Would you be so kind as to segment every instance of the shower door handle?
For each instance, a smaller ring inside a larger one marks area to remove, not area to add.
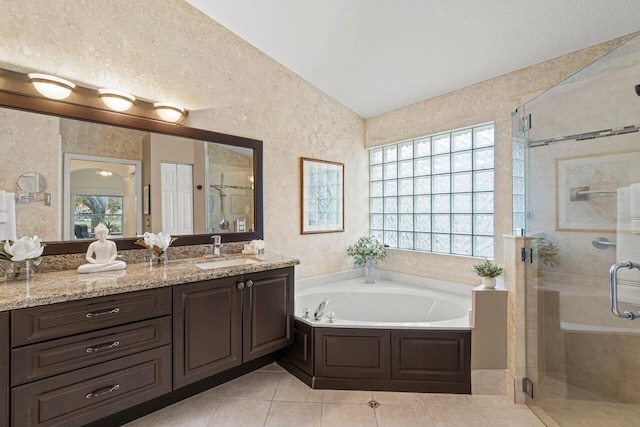
[[[640,265],[629,261],[623,261],[625,262],[618,263],[611,266],[610,271],[610,296],[611,310],[614,315],[621,318],[625,318],[631,320],[635,319],[638,316],[640,316],[640,312],[635,314],[629,311],[625,311],[621,314],[618,307],[617,288],[617,273],[619,269],[624,268],[631,269],[635,268],[640,269]]]

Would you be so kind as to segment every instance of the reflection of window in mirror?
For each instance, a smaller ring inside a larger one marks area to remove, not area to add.
[[[65,154],[64,204],[65,208],[64,215],[64,239],[79,239],[94,238],[93,229],[102,222],[108,229],[111,236],[133,237],[142,233],[141,220],[141,206],[139,206],[137,194],[141,194],[141,162],[132,160],[107,158],[73,154]]]
[[[92,230],[100,223],[105,225],[109,231],[109,235],[116,236],[122,235],[125,222],[125,217],[123,214],[123,196],[104,196],[92,194],[88,194],[82,195],[72,194],[72,198],[74,202],[73,217],[74,238],[78,239],[95,237]]]

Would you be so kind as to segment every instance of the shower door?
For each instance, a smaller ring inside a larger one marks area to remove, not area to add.
[[[631,267],[640,266],[640,99],[635,88],[640,82],[640,38],[635,38],[518,109],[514,116],[514,227],[533,237],[532,244],[534,250],[533,271],[526,283],[527,376],[533,385],[533,395],[526,400],[529,406],[547,425],[576,426],[640,426],[640,318],[633,319],[640,309],[640,269]],[[611,278],[616,278],[617,298],[611,299]],[[617,303],[615,310],[621,317],[612,312],[612,302]]]

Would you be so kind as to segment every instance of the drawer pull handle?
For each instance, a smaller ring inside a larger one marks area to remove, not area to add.
[[[236,287],[240,290],[244,288],[245,287],[245,283],[243,282],[237,282]]]
[[[86,397],[87,399],[96,398],[103,395],[113,392],[119,389],[120,388],[119,384],[115,384],[115,385],[106,387],[87,394]]]
[[[99,345],[101,346],[90,347],[86,349],[87,354],[88,353],[94,353],[98,352],[115,348],[119,346],[121,342],[117,341],[116,341],[109,344]]]
[[[248,280],[246,283],[246,287],[249,288],[251,288],[254,284],[255,283],[251,280]]]
[[[90,312],[86,314],[86,318],[94,318],[107,315],[115,314],[119,312],[121,310],[117,307],[110,310],[108,310],[100,312]]]

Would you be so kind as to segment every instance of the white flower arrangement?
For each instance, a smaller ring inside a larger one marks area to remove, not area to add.
[[[173,237],[167,233],[166,234],[161,232],[157,234],[153,233],[145,232],[142,239],[139,239],[134,243],[154,252],[159,255],[166,251],[177,238],[178,237]]]
[[[385,246],[374,237],[363,236],[359,238],[356,243],[348,247],[347,252],[348,255],[354,258],[354,264],[361,265],[370,262],[377,263],[377,261],[384,259],[387,255]]]
[[[2,246],[0,246],[0,259],[16,262],[28,260],[32,260],[35,265],[39,265],[42,260],[42,255],[45,245],[38,236],[28,237],[30,236],[24,236],[14,242],[10,240],[6,240]]]

